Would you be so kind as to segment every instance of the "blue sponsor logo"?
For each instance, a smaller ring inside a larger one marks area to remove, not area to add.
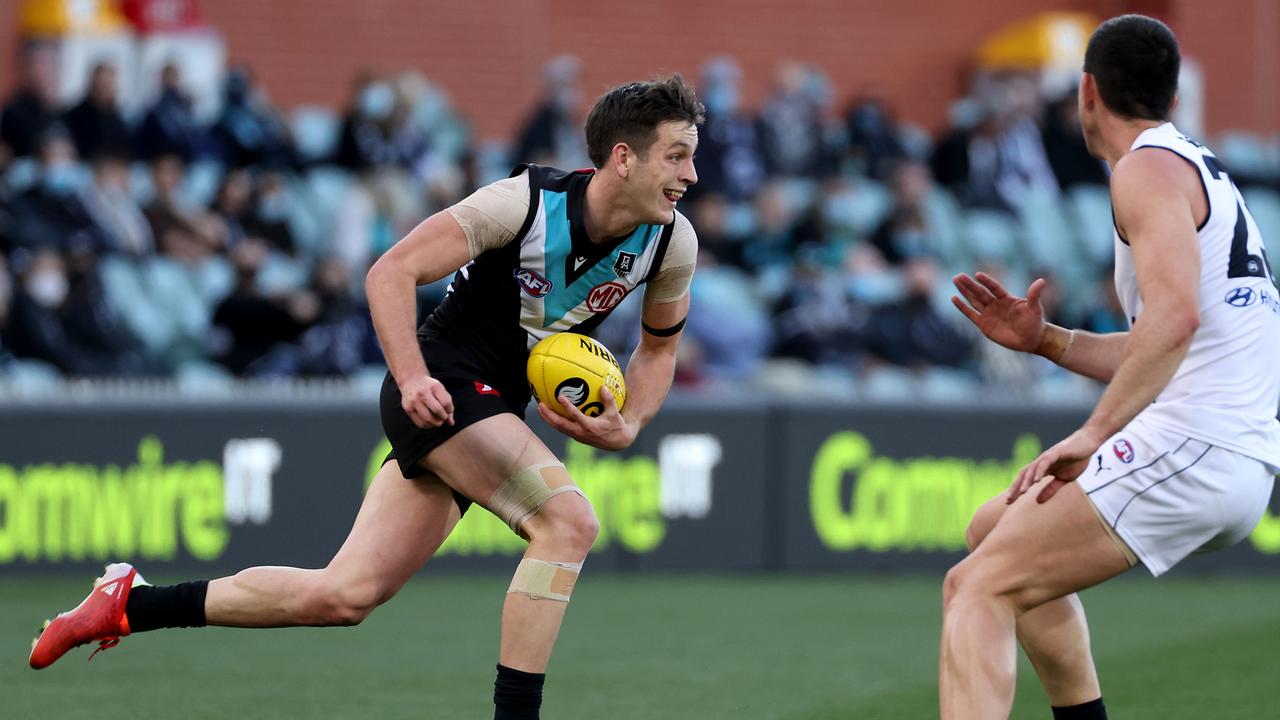
[[[1248,307],[1254,304],[1258,298],[1258,293],[1251,288],[1242,286],[1233,289],[1228,292],[1224,298],[1224,302],[1235,307]]]

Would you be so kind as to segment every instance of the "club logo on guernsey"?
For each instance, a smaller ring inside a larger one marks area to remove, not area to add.
[[[637,258],[636,253],[624,252],[620,252],[613,267],[614,272],[619,278],[623,277],[630,276],[634,269],[634,265]]]
[[[618,305],[625,296],[627,291],[625,286],[615,281],[608,281],[593,288],[587,296],[586,305],[593,312],[602,312],[610,310]]]
[[[553,284],[541,275],[531,270],[523,268],[517,268],[513,273],[523,293],[533,298],[543,298],[552,290]]]
[[[1113,449],[1114,453],[1119,460],[1126,464],[1131,463],[1135,457],[1135,452],[1131,444],[1126,439],[1118,439],[1113,444]]]

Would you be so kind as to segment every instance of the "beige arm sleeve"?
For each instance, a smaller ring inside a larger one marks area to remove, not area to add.
[[[696,263],[697,247],[697,236],[691,224],[681,213],[676,212],[673,231],[667,250],[657,273],[647,284],[644,299],[646,303],[661,303],[672,302],[681,298],[689,291]]]
[[[483,187],[447,210],[461,226],[466,237],[471,260],[484,252],[510,243],[522,226],[528,212],[530,192],[528,171],[518,176],[502,180]]]

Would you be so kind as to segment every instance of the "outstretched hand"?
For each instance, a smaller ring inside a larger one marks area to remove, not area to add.
[[[605,450],[620,450],[630,446],[639,431],[621,415],[612,393],[606,388],[602,387],[599,395],[605,410],[596,417],[587,416],[563,396],[556,399],[564,408],[569,417],[561,416],[542,402],[538,402],[538,411],[543,420],[560,432],[584,444]]]
[[[980,271],[972,277],[966,274],[957,274],[952,281],[965,300],[952,296],[952,302],[987,338],[1009,349],[1031,353],[1037,349],[1045,333],[1044,314],[1040,296],[1047,282],[1042,278],[1036,279],[1029,287],[1025,298],[1012,295],[994,278]]]

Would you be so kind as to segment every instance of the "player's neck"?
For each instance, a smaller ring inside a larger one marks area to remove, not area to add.
[[[617,201],[619,194],[609,187],[610,181],[598,172],[588,184],[585,192],[583,217],[588,236],[591,242],[597,244],[630,234],[641,222],[636,219],[636,215]]]
[[[1136,140],[1142,133],[1152,128],[1158,127],[1169,121],[1143,119],[1131,120],[1112,116],[1104,119],[1103,135],[1104,139],[1103,159],[1112,170],[1122,157],[1128,153]]]

